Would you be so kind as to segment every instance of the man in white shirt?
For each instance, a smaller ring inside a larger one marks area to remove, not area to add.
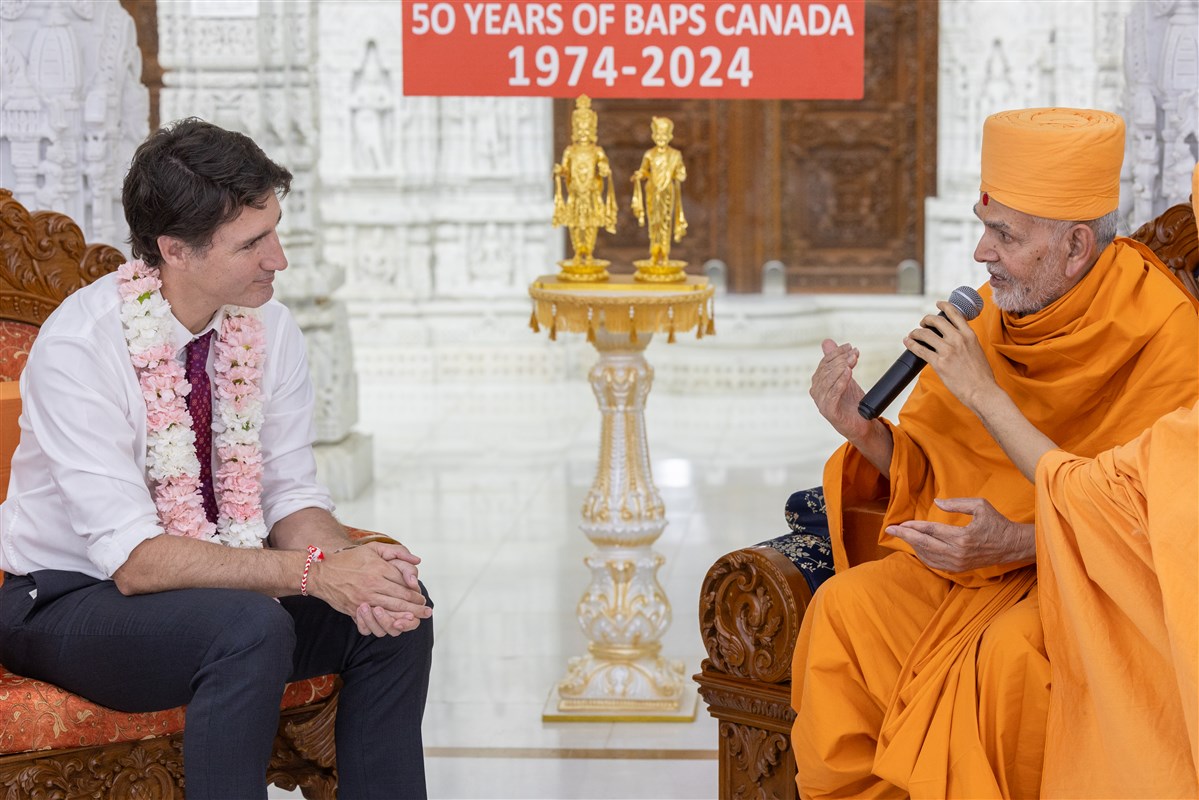
[[[132,713],[187,705],[183,759],[188,800],[266,797],[265,779],[283,688],[288,681],[337,672],[342,678],[336,733],[340,797],[425,797],[421,723],[431,663],[432,607],[416,573],[419,559],[398,543],[354,544],[334,518],[331,498],[315,477],[313,394],[302,335],[286,308],[272,299],[274,275],[288,266],[276,230],[292,176],[245,136],[190,118],[154,133],[136,152],[122,192],[135,261],[71,295],[41,328],[21,379],[23,409],[8,498],[0,508],[0,663],[17,673],[46,680],[100,704]]]

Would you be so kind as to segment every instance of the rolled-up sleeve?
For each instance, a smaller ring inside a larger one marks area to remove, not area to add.
[[[87,557],[104,577],[111,577],[138,544],[163,532],[136,450],[145,445],[131,418],[125,378],[112,374],[112,360],[101,357],[95,343],[79,337],[52,336],[39,339],[20,381],[23,403],[22,434],[34,437],[44,457],[50,481],[73,534],[85,538]],[[37,536],[39,531],[21,531],[24,535]]]

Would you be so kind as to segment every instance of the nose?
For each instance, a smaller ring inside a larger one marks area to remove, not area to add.
[[[993,246],[990,242],[990,232],[984,229],[984,232],[976,246],[973,256],[974,260],[980,263],[991,263],[999,260],[996,252]]]
[[[287,268],[288,262],[279,237],[277,231],[271,233],[268,241],[262,264],[263,269],[270,271],[281,271]]]

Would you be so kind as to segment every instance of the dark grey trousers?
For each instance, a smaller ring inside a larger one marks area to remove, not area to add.
[[[376,638],[359,634],[353,620],[315,598],[295,596],[275,600],[257,593],[237,590],[189,589],[126,597],[113,584],[76,573],[45,570],[26,576],[7,576],[0,590],[0,663],[15,673],[47,681],[98,704],[126,712],[146,712],[187,705],[184,735],[184,763],[187,800],[229,800],[267,797],[265,775],[278,722],[280,699],[286,682],[337,672],[343,679],[336,724],[340,800],[422,798],[426,797],[421,722],[427,693],[433,641],[432,617],[399,637]]]

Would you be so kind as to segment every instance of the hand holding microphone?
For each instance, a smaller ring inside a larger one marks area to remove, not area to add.
[[[925,354],[923,358],[910,350],[906,351],[865,395],[857,406],[862,419],[873,420],[914,380],[930,358],[935,359],[937,351],[933,345],[938,342],[934,337],[941,337],[958,329],[942,310],[938,315],[927,317],[922,330],[914,331],[904,342],[911,347],[915,347]],[[952,393],[965,401],[961,393],[969,391],[973,374],[977,373],[978,358],[987,365],[976,338],[967,327],[968,339],[964,338],[963,347],[969,348],[972,342],[974,352],[969,353],[970,359],[962,363],[973,365],[976,369],[960,372],[956,371],[948,381],[940,364],[934,361],[934,367]],[[960,286],[952,292],[946,305],[957,310],[966,321],[975,319],[982,310],[983,302],[977,291],[968,286]],[[940,360],[948,364],[948,358]],[[985,370],[990,373],[989,364]]]

